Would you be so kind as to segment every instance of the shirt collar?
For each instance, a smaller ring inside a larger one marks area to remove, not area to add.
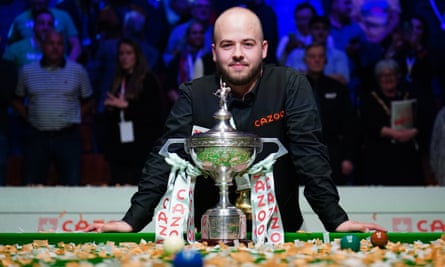
[[[248,107],[253,105],[258,89],[261,77],[260,77],[258,81],[256,83],[253,89],[249,92],[242,98],[236,97],[231,94],[229,95],[228,99],[228,103],[227,103],[229,107]]]
[[[45,59],[45,57],[42,57],[41,61],[40,59],[40,66],[43,68],[48,68],[52,67]],[[64,57],[63,59],[57,67],[62,68],[64,68],[66,65],[66,60]]]

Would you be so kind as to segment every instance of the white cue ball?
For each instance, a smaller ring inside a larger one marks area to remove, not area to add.
[[[169,236],[164,240],[163,245],[165,251],[172,254],[177,252],[183,249],[185,245],[185,243],[183,239],[181,237],[177,236]]]

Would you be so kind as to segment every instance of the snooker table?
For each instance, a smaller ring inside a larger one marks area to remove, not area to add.
[[[46,261],[42,266],[123,266],[123,260],[130,261],[129,257],[132,253],[149,254],[153,259],[143,256],[142,264],[138,265],[134,263],[130,266],[172,266],[172,261],[174,256],[163,251],[162,244],[157,244],[153,241],[155,237],[154,233],[79,233],[0,233],[0,266],[36,266],[35,263]],[[204,260],[204,266],[242,266],[232,262],[238,258],[237,253],[244,255],[251,254],[255,266],[315,266],[318,263],[323,262],[325,266],[365,266],[372,266],[373,260],[368,259],[368,264],[358,264],[333,263],[334,260],[352,258],[354,254],[362,254],[359,258],[366,258],[369,253],[381,253],[385,250],[372,246],[369,240],[372,233],[344,233],[298,232],[285,234],[285,242],[292,245],[275,248],[265,245],[263,249],[252,248],[241,252],[234,247],[229,247],[230,253],[226,253],[221,258],[221,262],[228,258],[231,262],[224,262],[220,265],[212,261],[219,256],[207,257],[212,254],[222,255],[223,248],[194,246],[201,254]],[[423,251],[419,254],[423,257],[420,261],[416,255],[411,258],[401,258],[399,262],[378,266],[445,266],[445,233],[437,232],[411,233],[387,232],[389,242],[386,249],[391,251],[396,255],[413,248],[404,248],[418,245]],[[329,251],[334,251],[335,242],[350,234],[360,237],[362,247],[359,253],[337,248],[341,256],[334,258],[326,255],[326,244],[329,244]],[[80,253],[80,259],[63,257],[63,253],[59,248],[70,244],[70,252],[75,246],[80,250],[84,249],[85,244],[94,244],[87,249],[90,252],[95,250],[97,251],[86,256]],[[278,255],[290,252],[292,246],[292,258],[287,254],[286,260],[282,257],[271,265],[267,265],[269,259],[264,255]],[[22,250],[27,247],[30,255],[27,260],[19,260],[13,255],[19,255],[17,248]],[[52,253],[46,253],[46,257],[39,257],[39,251],[44,254],[47,247],[52,247]],[[112,255],[110,246],[126,251]],[[97,252],[99,246],[108,247],[108,252]],[[425,248],[431,244],[435,244],[434,248]],[[310,254],[311,259],[307,259],[306,254]],[[268,254],[264,252],[266,250],[273,251]],[[157,250],[157,254],[153,254],[153,250]],[[39,242],[35,241],[43,240],[48,242]],[[406,247],[400,249],[401,244]],[[295,257],[300,253],[302,257]],[[154,263],[146,264],[152,260]],[[151,249],[147,248],[151,243]],[[425,256],[429,252],[431,256]],[[386,258],[392,258],[386,254]],[[298,250],[299,247],[305,249]],[[359,261],[355,257],[355,262]],[[83,261],[83,265],[78,263]]]

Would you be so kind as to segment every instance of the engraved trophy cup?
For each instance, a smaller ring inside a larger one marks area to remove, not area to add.
[[[220,99],[219,104],[220,108],[213,115],[216,121],[215,126],[208,131],[194,134],[188,138],[168,139],[159,153],[165,156],[168,154],[168,145],[175,143],[183,143],[186,152],[189,153],[196,167],[200,169],[203,174],[211,178],[219,189],[219,201],[215,207],[207,210],[201,219],[201,241],[205,241],[210,245],[215,245],[222,242],[231,246],[235,240],[245,241],[247,236],[246,215],[251,216],[248,200],[245,201],[246,207],[239,205],[240,209],[231,204],[229,200],[229,188],[233,183],[233,179],[239,177],[245,173],[254,161],[258,153],[262,150],[264,142],[269,142],[276,143],[278,147],[278,157],[288,152],[276,138],[260,138],[253,134],[238,131],[231,126],[232,114],[228,111],[226,101],[227,97],[230,92],[230,88],[221,83],[221,88],[215,93]],[[244,193],[250,196],[248,187]]]
[[[244,212],[231,204],[228,196],[229,188],[233,183],[234,177],[245,172],[255,159],[257,154],[262,150],[262,143],[260,138],[252,134],[237,131],[229,124],[232,117],[231,113],[227,109],[226,98],[231,89],[222,85],[217,94],[220,99],[220,108],[214,115],[217,124],[207,132],[196,134],[186,140],[186,149],[190,154],[193,161],[200,169],[214,180],[215,185],[219,187],[219,192],[220,196],[219,201],[215,207],[206,211],[201,220],[201,235],[202,241],[206,241],[210,244],[214,244],[220,242],[231,244],[235,240],[241,240],[246,239],[246,216]]]

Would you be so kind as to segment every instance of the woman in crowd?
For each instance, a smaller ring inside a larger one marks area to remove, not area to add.
[[[144,56],[138,44],[130,39],[121,39],[118,45],[117,65],[111,90],[105,99],[107,128],[109,132],[105,154],[106,158],[110,165],[112,185],[123,184],[137,184],[144,163],[155,141],[161,134],[165,114],[161,87],[155,75],[150,71]]]
[[[361,106],[361,122],[363,126],[365,140],[364,141],[361,175],[361,183],[368,185],[420,185],[424,184],[420,155],[421,148],[418,141],[419,130],[416,125],[416,118],[415,99],[410,92],[401,86],[400,82],[400,73],[398,64],[393,59],[383,59],[376,64],[375,69],[375,76],[378,84],[377,89],[371,91],[363,96]],[[407,103],[396,111],[393,105],[394,101],[400,101],[405,99]],[[396,117],[392,113],[398,114]]]

